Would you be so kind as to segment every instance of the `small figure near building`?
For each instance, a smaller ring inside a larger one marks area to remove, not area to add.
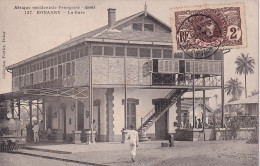
[[[32,129],[34,134],[34,142],[39,142],[39,126],[37,122],[36,122]]]
[[[136,147],[138,147],[139,138],[138,136],[138,132],[134,130],[134,126],[132,125],[130,125],[130,131],[129,129],[126,137],[128,140],[129,138],[129,142],[131,154],[131,158],[134,163],[135,160],[134,159],[136,155]]]

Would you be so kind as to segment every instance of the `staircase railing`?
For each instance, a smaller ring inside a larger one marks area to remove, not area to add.
[[[175,89],[173,90],[167,94],[165,98],[164,97],[165,101],[165,104],[168,105],[163,108],[162,109],[157,116],[158,117],[153,117],[153,115],[155,115],[156,111],[155,113],[155,108],[154,108],[150,111],[142,118],[141,119],[141,127],[137,130],[143,132],[143,128],[144,124],[148,124],[151,119],[154,118],[156,122],[161,116],[164,112],[164,110],[166,110],[170,108],[177,100],[179,98],[188,90],[182,89],[181,94],[177,94],[177,97],[176,94],[175,94],[177,90]],[[175,102],[174,101],[170,101],[175,97],[176,97]],[[152,125],[149,125],[149,127],[147,127],[146,132],[150,127]],[[169,104],[168,102],[169,100]],[[155,123],[154,121],[153,123]]]
[[[143,126],[143,122],[146,122],[155,112],[155,108],[154,108],[146,114],[142,119],[141,117],[141,129]],[[166,95],[165,99],[166,99],[170,98],[171,94],[172,96],[173,94],[176,90],[177,89],[174,89]]]
[[[147,114],[142,118],[141,119],[141,127],[143,127],[143,122],[145,122],[155,113],[155,109],[154,107],[151,111],[150,110],[148,114]]]

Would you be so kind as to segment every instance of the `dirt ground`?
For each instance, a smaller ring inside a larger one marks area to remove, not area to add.
[[[122,156],[119,160],[114,162],[106,163],[104,164],[115,165],[139,165],[162,166],[218,166],[250,166],[254,166],[258,165],[258,144],[246,144],[245,141],[209,141],[207,142],[176,142],[174,148],[168,147],[164,147],[157,146],[154,148],[143,148],[149,144],[144,144],[139,146],[145,146],[140,148],[137,152],[136,162],[132,164],[129,158],[125,157],[127,154],[123,156],[122,152],[114,153],[112,154]]]
[[[246,141],[232,141],[204,141],[198,142],[180,141],[176,141],[173,147],[161,147],[161,143],[167,141],[157,141],[143,142],[139,143],[139,147],[137,149],[137,154],[135,163],[131,161],[129,148],[127,143],[123,144],[119,143],[100,143],[89,145],[84,145],[67,144],[54,146],[43,146],[43,147],[66,151],[71,151],[71,154],[60,154],[30,150],[26,150],[24,152],[38,155],[55,157],[69,160],[115,166],[130,166],[134,165],[143,166],[211,166],[258,166],[259,152],[258,144],[247,144]],[[41,166],[42,162],[35,165]],[[61,165],[67,165],[64,161]]]

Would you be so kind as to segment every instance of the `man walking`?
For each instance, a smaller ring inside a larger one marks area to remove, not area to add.
[[[39,126],[37,122],[36,123],[33,128],[32,131],[33,129],[34,137],[34,142],[39,142]]]
[[[134,126],[132,125],[130,125],[130,131],[129,129],[126,137],[128,140],[129,138],[129,142],[131,154],[131,158],[134,163],[135,160],[134,159],[136,155],[136,147],[138,147],[139,138],[138,136],[138,132],[134,130]]]

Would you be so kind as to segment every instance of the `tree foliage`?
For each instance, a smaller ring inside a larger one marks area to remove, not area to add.
[[[242,93],[242,91],[244,88],[242,87],[242,83],[238,81],[237,77],[236,79],[230,78],[231,79],[227,81],[225,85],[224,89],[228,96],[232,96],[231,101],[238,100],[240,97]]]
[[[239,75],[244,75],[245,79],[245,95],[247,98],[247,92],[246,77],[249,73],[250,74],[254,73],[254,66],[255,62],[253,58],[248,56],[248,54],[246,55],[242,53],[241,56],[237,57],[236,61],[235,62],[236,66],[237,65],[236,69],[236,73],[241,74]]]

